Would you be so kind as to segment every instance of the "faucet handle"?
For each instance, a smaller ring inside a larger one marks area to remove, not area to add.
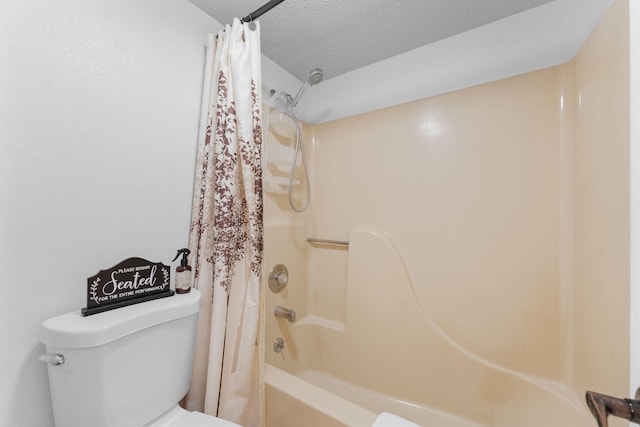
[[[288,270],[286,266],[282,264],[276,264],[270,271],[268,278],[268,283],[269,287],[272,292],[277,293],[286,287],[289,278],[288,274]]]

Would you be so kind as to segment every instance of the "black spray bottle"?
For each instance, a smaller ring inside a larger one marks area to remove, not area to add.
[[[175,261],[182,253],[182,258],[180,262],[180,266],[176,267],[175,292],[179,294],[189,293],[191,289],[191,279],[192,267],[188,263],[188,256],[190,253],[190,249],[184,248],[177,251],[177,254],[173,261]]]

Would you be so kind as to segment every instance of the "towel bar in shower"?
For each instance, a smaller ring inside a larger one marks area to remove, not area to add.
[[[311,243],[324,244],[331,245],[344,246],[348,247],[349,246],[349,242],[347,241],[343,241],[327,239],[311,238],[307,238],[307,242]]]

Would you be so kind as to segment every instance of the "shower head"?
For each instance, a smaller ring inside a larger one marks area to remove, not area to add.
[[[310,85],[315,85],[319,83],[323,80],[323,70],[319,68],[315,68],[309,72],[309,75],[307,81]]]
[[[323,71],[319,68],[315,68],[310,71],[307,79],[302,86],[298,91],[296,95],[292,100],[291,105],[295,107],[298,103],[303,94],[309,86],[317,85],[319,83],[323,80]]]

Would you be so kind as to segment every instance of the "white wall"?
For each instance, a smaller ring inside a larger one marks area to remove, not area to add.
[[[0,426],[45,427],[53,425],[45,365],[36,359],[44,351],[38,340],[39,325],[46,318],[86,306],[86,278],[128,257],[137,256],[170,264],[176,249],[187,245],[206,33],[218,30],[219,24],[186,1],[164,0],[67,0],[61,1],[5,0],[0,3],[0,269],[2,292],[0,299]]]

